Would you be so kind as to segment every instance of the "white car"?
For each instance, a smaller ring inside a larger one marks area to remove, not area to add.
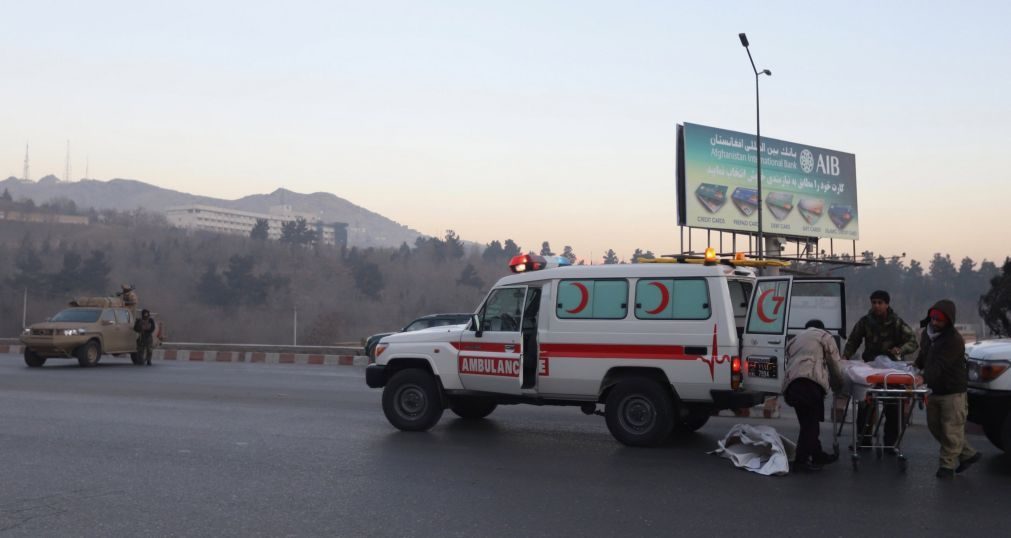
[[[966,357],[968,362],[969,378],[968,398],[969,402],[969,420],[982,426],[987,437],[996,446],[1007,452],[1011,450],[1011,382],[1011,338],[984,341],[966,346]]]

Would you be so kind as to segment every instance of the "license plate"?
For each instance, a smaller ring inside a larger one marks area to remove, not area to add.
[[[772,357],[765,357],[761,358],[748,358],[747,363],[748,373],[749,377],[774,379],[778,379],[778,370],[777,359]]]

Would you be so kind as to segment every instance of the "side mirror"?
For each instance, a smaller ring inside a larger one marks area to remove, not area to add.
[[[476,314],[472,314],[470,324],[471,330],[475,331],[475,336],[479,338],[483,336],[483,331],[480,325],[480,317]]]

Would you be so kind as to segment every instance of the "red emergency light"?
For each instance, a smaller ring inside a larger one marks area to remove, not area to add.
[[[546,260],[542,256],[529,254],[516,255],[510,260],[509,265],[511,272],[518,273],[540,270],[544,268],[546,264]]]

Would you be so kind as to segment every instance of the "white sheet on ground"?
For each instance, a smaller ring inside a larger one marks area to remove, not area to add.
[[[736,467],[768,476],[774,475],[779,476],[789,474],[789,461],[793,458],[795,451],[795,443],[783,437],[773,427],[761,425],[735,424],[723,440],[718,442],[718,448],[710,453],[729,459]]]

